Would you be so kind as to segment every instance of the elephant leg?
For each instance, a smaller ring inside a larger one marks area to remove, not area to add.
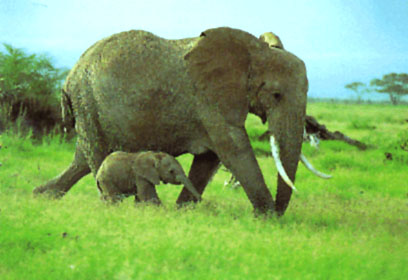
[[[210,127],[210,137],[214,144],[216,153],[224,165],[228,168],[241,184],[245,192],[252,204],[255,211],[262,213],[272,213],[275,211],[274,206],[274,202],[269,190],[266,185],[261,171],[252,148],[247,134],[244,127],[239,127],[235,126],[218,124],[218,127]]]
[[[204,154],[198,155],[195,156],[189,173],[189,178],[193,185],[201,196],[209,181],[216,171],[218,169],[220,161],[218,157],[215,153],[211,151]],[[197,202],[197,198],[189,191],[184,187],[177,200],[177,204],[181,204],[192,201]]]
[[[137,191],[137,195],[135,197],[135,202],[150,202],[156,204],[161,204],[161,202],[157,194],[155,186],[151,183],[143,178],[139,177],[140,178],[136,178]]]
[[[135,203],[137,203],[141,202],[141,201],[138,194],[137,186],[135,185],[133,186],[135,190],[136,190],[134,194],[135,198]]]
[[[100,193],[100,197],[101,201],[108,202],[114,204],[122,201],[124,199],[123,198],[122,194],[117,191],[116,188],[112,188],[112,186],[107,187],[107,186],[105,183],[102,188],[102,184],[97,179],[97,187]]]
[[[90,169],[82,151],[77,143],[74,159],[68,168],[59,175],[49,181],[44,185],[37,187],[33,190],[33,195],[43,194],[43,193],[53,198],[59,198],[63,196],[70,190],[72,186],[84,176],[90,173]]]
[[[102,201],[107,202],[112,204],[116,204],[122,202],[123,198],[123,196],[119,194],[114,194],[108,193],[110,194],[103,194],[101,195],[101,199]]]
[[[95,178],[99,168],[104,160],[109,154],[109,150],[106,145],[102,144],[102,141],[97,138],[97,140],[93,141],[83,141],[84,151],[84,156],[90,169],[90,170]]]

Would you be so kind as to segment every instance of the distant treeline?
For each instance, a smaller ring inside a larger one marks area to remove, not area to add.
[[[404,73],[390,73],[385,75],[380,79],[372,79],[368,85],[358,81],[347,84],[345,88],[354,92],[357,96],[357,101],[363,101],[363,95],[374,93],[384,94],[388,95],[390,101],[393,105],[397,105],[403,102],[403,97],[408,96],[408,74]]]
[[[392,102],[389,100],[381,100],[361,99],[346,99],[328,98],[308,97],[308,102],[311,103],[322,103],[343,104],[377,104],[388,105],[392,105]],[[408,100],[402,99],[398,102],[398,104],[403,105],[408,105]]]

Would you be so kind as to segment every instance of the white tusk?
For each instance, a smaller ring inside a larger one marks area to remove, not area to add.
[[[279,152],[279,148],[277,144],[273,135],[271,135],[270,138],[270,143],[271,147],[272,155],[274,159],[278,172],[283,180],[285,181],[285,183],[295,191],[297,191],[297,190],[293,183],[288,176],[284,168],[280,159]]]
[[[320,177],[325,179],[329,179],[333,177],[330,175],[325,174],[315,169],[311,164],[306,158],[303,154],[300,154],[300,160],[305,166],[308,169],[316,175]]]

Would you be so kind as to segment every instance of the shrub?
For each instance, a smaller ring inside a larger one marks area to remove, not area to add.
[[[42,134],[44,132],[49,132],[54,128],[61,123],[61,118],[59,102],[61,84],[68,72],[66,69],[59,69],[53,66],[50,58],[45,55],[27,54],[22,50],[4,43],[5,52],[0,54],[0,125],[0,129],[5,129],[20,118],[23,126],[33,130],[34,135]]]

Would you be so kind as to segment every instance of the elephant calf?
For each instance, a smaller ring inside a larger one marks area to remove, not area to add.
[[[113,202],[121,201],[123,197],[135,195],[136,201],[149,201],[160,205],[160,201],[155,190],[155,186],[161,182],[175,184],[182,184],[199,200],[201,200],[201,196],[194,187],[190,180],[186,176],[179,162],[172,156],[166,153],[148,151],[136,153],[130,153],[118,151],[107,156],[101,165],[97,173],[96,178],[98,188],[101,193],[101,198],[105,200],[109,200]]]

